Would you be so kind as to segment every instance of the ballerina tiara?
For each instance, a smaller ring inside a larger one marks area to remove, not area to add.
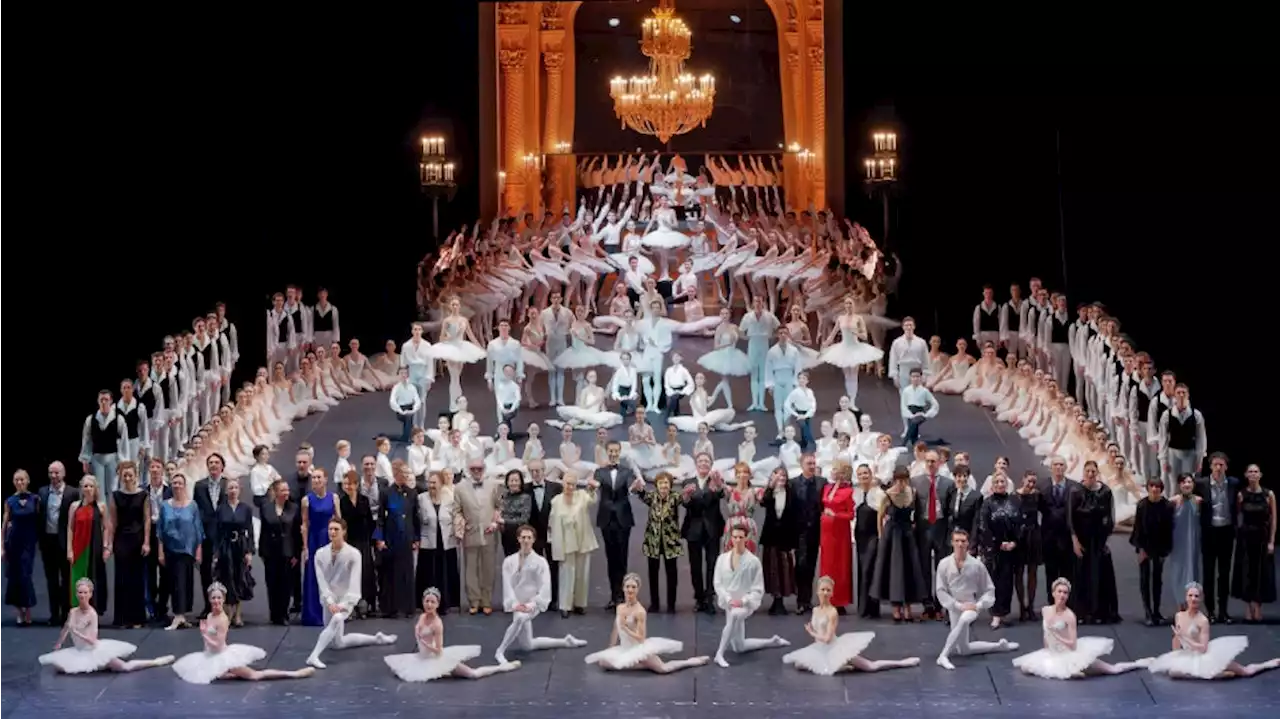
[[[93,590],[95,586],[93,581],[87,577],[83,577],[76,582],[75,588],[77,593],[82,586],[87,586],[91,590]]]
[[[215,581],[208,588],[206,592],[208,596],[212,596],[213,594],[218,593],[225,597],[227,591],[225,585],[219,582]]]
[[[434,596],[437,600],[441,600],[441,593],[439,589],[435,587],[428,587],[423,593],[423,599],[429,596]]]
[[[1051,590],[1056,588],[1060,585],[1064,586],[1070,594],[1072,588],[1072,584],[1069,580],[1064,577],[1060,577],[1054,581],[1051,586]]]
[[[624,576],[623,581],[623,585],[631,581],[635,582],[638,587],[642,585],[641,578],[638,574],[634,572],[630,572]]]

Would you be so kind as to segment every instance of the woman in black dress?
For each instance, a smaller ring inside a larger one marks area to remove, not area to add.
[[[1019,563],[1015,570],[1014,587],[1020,606],[1020,621],[1033,621],[1035,617],[1032,607],[1038,586],[1037,579],[1039,567],[1042,563],[1040,516],[1039,512],[1040,494],[1037,488],[1038,476],[1034,470],[1027,470],[1016,493],[1022,518],[1022,537],[1018,540],[1020,550],[1015,556]]]
[[[910,485],[909,473],[905,467],[899,467],[894,470],[892,482],[881,504],[878,521],[879,539],[870,597],[876,600],[891,602],[894,622],[913,621],[911,605],[931,596],[931,590],[926,581],[917,549],[915,533],[915,519],[916,496]]]
[[[43,527],[44,515],[38,512],[38,497],[28,491],[30,482],[28,473],[20,468],[13,475],[14,494],[5,500],[2,526],[3,550],[6,566],[5,604],[16,608],[18,626],[31,626],[31,609],[37,603],[33,577],[34,563],[40,531]]]
[[[1113,559],[1106,542],[1115,529],[1113,491],[1101,481],[1096,461],[1088,460],[1084,466],[1084,475],[1081,489],[1072,493],[1068,513],[1068,522],[1073,541],[1078,543],[1075,584],[1071,596],[1072,609],[1082,623],[1103,624],[1119,622],[1117,588]]]
[[[856,470],[857,486],[854,493],[854,535],[856,567],[855,580],[856,585],[855,594],[859,617],[880,618],[880,601],[871,597],[879,545],[879,512],[884,503],[885,495],[874,475],[870,466],[862,464]]]
[[[277,478],[268,491],[260,511],[261,531],[259,545],[259,552],[263,562],[270,620],[272,624],[287,625],[291,600],[295,597],[295,586],[300,582],[302,537],[299,504],[290,500],[290,482]]]
[[[1262,474],[1258,465],[1254,464],[1245,469],[1246,487],[1238,495],[1240,523],[1237,535],[1232,583],[1232,596],[1247,603],[1245,623],[1256,623],[1262,620],[1262,604],[1275,602],[1277,598],[1275,564],[1275,540],[1277,528],[1277,511],[1275,495],[1271,490],[1261,487]]]
[[[765,510],[765,517],[759,540],[766,593],[772,596],[773,600],[768,611],[771,615],[785,613],[784,597],[796,595],[795,584],[794,554],[798,544],[798,514],[800,510],[797,506],[794,494],[790,488],[787,468],[779,466],[771,472],[769,485],[765,490],[761,503]],[[651,583],[657,578],[651,577]]]
[[[147,622],[147,556],[150,552],[150,510],[147,492],[139,490],[137,465],[131,461],[122,461],[116,470],[122,488],[112,493],[109,507],[115,577],[114,627],[140,628]]]
[[[253,598],[255,582],[251,570],[255,549],[253,533],[253,514],[250,504],[240,501],[242,493],[240,480],[227,481],[225,501],[217,509],[217,538],[215,562],[215,571],[218,581],[226,586],[225,604],[233,627],[243,627],[242,611],[243,604]]]
[[[992,494],[983,503],[979,517],[978,545],[993,583],[995,592],[995,601],[990,610],[992,617],[991,628],[1000,628],[1004,618],[1010,614],[1017,567],[1021,564],[1021,541],[1025,535],[1022,526],[1022,511],[1019,499],[1008,492],[1009,479],[1005,473],[999,472],[992,479]]]
[[[522,472],[518,470],[510,470],[504,477],[505,492],[501,501],[500,515],[501,527],[501,539],[504,556],[509,556],[519,551],[518,532],[520,527],[529,523],[533,507],[533,496],[524,491],[524,481]]]
[[[362,598],[355,611],[359,617],[365,617],[369,612],[369,602],[377,596],[377,576],[374,569],[373,534],[375,527],[369,498],[360,492],[360,481],[358,473],[354,470],[350,470],[341,478],[342,490],[339,497],[340,507],[339,515],[347,522],[347,542],[360,553],[362,558],[361,593]]]

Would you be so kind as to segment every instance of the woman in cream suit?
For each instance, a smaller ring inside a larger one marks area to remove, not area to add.
[[[593,479],[587,479],[585,492],[577,487],[577,473],[570,469],[562,475],[563,491],[552,499],[548,527],[548,538],[551,544],[553,557],[559,564],[559,602],[562,616],[568,617],[569,611],[582,615],[587,605],[590,553],[598,549],[598,544],[589,510],[598,501],[597,484]]]
[[[460,606],[460,578],[457,547],[458,540],[453,519],[453,493],[442,488],[443,478],[439,472],[430,472],[427,481],[427,492],[418,495],[418,509],[421,525],[416,573],[416,586],[419,597],[429,586],[440,590],[439,613],[444,614],[448,609]]]

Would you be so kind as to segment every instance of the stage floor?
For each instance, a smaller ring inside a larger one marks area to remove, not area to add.
[[[418,715],[529,717],[842,717],[851,715],[928,717],[945,715],[1147,717],[1181,715],[1228,717],[1275,716],[1280,707],[1280,672],[1254,679],[1219,682],[1177,682],[1144,672],[1060,683],[1022,676],[1009,665],[1014,654],[958,659],[953,673],[932,663],[946,633],[941,623],[902,625],[845,618],[840,631],[875,630],[879,634],[867,652],[868,658],[922,657],[921,668],[823,678],[798,672],[781,664],[782,649],[729,657],[733,668],[703,667],[668,676],[637,672],[608,674],[583,662],[584,655],[606,645],[611,627],[603,552],[595,553],[592,568],[592,607],[585,617],[540,616],[535,630],[540,636],[571,633],[590,642],[588,648],[510,655],[525,662],[520,670],[480,681],[444,680],[419,685],[399,682],[381,661],[382,654],[412,651],[411,622],[375,620],[353,623],[352,631],[392,631],[401,637],[396,647],[332,651],[324,656],[329,668],[306,680],[256,683],[220,682],[210,686],[185,685],[167,667],[123,675],[59,676],[39,666],[35,657],[50,650],[59,630],[45,627],[18,629],[7,610],[2,633],[0,712],[4,717],[161,715],[184,717],[268,717],[301,710],[324,711],[329,717]],[[350,439],[357,455],[371,450],[373,435],[399,431],[384,394],[352,398],[333,410],[299,422],[277,451],[274,464],[288,476],[296,444],[305,440],[317,447],[317,465],[332,467],[336,440]],[[1010,428],[995,422],[989,412],[943,396],[940,417],[928,425],[926,435],[971,453],[976,474],[984,478],[997,455],[1008,455],[1017,473],[1040,462]],[[1114,661],[1155,655],[1170,648],[1169,629],[1142,626],[1136,565],[1125,535],[1112,538],[1124,624],[1084,628],[1085,633],[1115,638]],[[231,641],[264,647],[268,656],[261,667],[300,668],[318,635],[318,628],[266,626],[266,599],[259,566],[259,596],[244,609],[249,627],[231,632]],[[686,564],[681,560],[680,614],[650,616],[649,634],[684,641],[686,655],[715,653],[723,618],[693,614]],[[486,652],[476,663],[488,663],[506,627],[505,616],[446,616],[447,644],[481,644]],[[138,644],[138,658],[195,652],[201,645],[194,631],[105,630],[102,635]],[[887,382],[865,379],[859,401],[880,428],[898,433],[897,394]],[[1249,636],[1252,644],[1242,660],[1260,661],[1280,654],[1280,630],[1275,626],[1236,626],[1220,631]],[[782,635],[798,645],[805,643],[804,618],[761,615],[748,622],[750,636]],[[493,404],[476,367],[467,370],[463,388],[486,431],[492,428]],[[983,617],[975,637],[1002,636],[1021,643],[1024,652],[1040,648],[1039,622],[990,631]],[[843,385],[835,369],[826,368],[814,372],[822,416],[830,416]],[[681,339],[677,346],[690,358],[710,349],[710,339]],[[447,379],[441,378],[429,399],[433,417],[447,401]],[[718,456],[731,456],[739,439],[736,434],[713,437]],[[774,435],[773,415],[753,414],[765,442]],[[645,574],[638,529],[632,540],[631,567]],[[732,388],[739,407],[750,398],[747,383],[739,379]],[[519,414],[521,423],[554,417],[546,408]],[[590,447],[591,433],[577,432],[579,446]],[[544,444],[552,455],[559,441],[544,434]],[[47,605],[42,595],[34,617],[44,619]],[[538,400],[546,400],[545,378],[539,379]],[[1233,601],[1232,614],[1242,616],[1244,607]],[[643,524],[643,507],[636,502],[637,522]],[[692,435],[682,435],[686,449],[692,446]],[[661,417],[652,419],[661,438]],[[760,456],[771,450],[760,442]]]

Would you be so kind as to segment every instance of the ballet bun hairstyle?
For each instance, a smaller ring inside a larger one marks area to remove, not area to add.
[[[1059,586],[1064,586],[1069,595],[1072,590],[1072,585],[1070,581],[1062,576],[1053,581],[1051,588],[1051,593],[1056,591]]]
[[[634,582],[638,590],[642,585],[642,581],[640,575],[634,572],[628,572],[623,579],[623,586],[629,582]]]
[[[820,587],[824,585],[831,586],[833,589],[835,585],[834,579],[828,575],[824,575],[819,577],[816,585]]]

